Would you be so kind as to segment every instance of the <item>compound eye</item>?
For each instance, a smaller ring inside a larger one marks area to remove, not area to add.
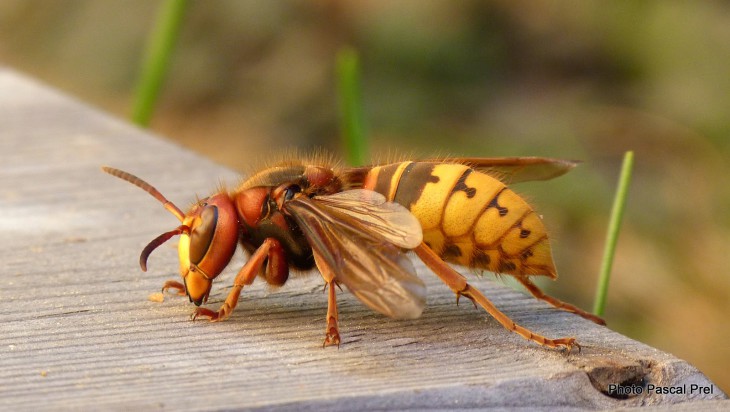
[[[296,194],[301,192],[301,187],[297,185],[291,185],[286,188],[284,194],[284,201],[288,201],[292,199]]]
[[[216,206],[206,205],[200,213],[200,223],[193,228],[190,237],[190,247],[189,256],[192,264],[199,265],[207,253],[212,244],[218,220],[218,209]]]

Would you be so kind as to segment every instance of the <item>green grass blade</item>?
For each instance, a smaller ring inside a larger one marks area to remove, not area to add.
[[[350,165],[357,166],[363,165],[369,162],[370,158],[363,117],[360,77],[359,60],[356,50],[350,48],[344,48],[338,52],[336,66],[336,70],[340,116],[340,127],[347,160]]]
[[[148,126],[166,74],[168,69],[175,43],[178,37],[184,14],[188,4],[188,0],[166,0],[162,5],[156,22],[149,39],[142,67],[140,78],[136,86],[135,94],[132,112],[132,121],[141,126]]]
[[[627,151],[624,156],[621,172],[611,213],[601,267],[599,282],[597,288],[594,304],[593,313],[599,316],[603,315],[605,307],[611,271],[618,237],[626,203],[628,190],[631,180],[634,156],[632,151]]]

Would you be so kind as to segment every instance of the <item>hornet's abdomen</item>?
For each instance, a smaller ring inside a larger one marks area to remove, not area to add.
[[[546,230],[540,218],[528,204],[499,180],[464,165],[426,162],[402,162],[372,168],[364,180],[363,188],[382,193],[387,199],[404,205],[417,217],[422,226],[425,243],[446,261],[471,267],[520,276],[543,275],[555,278],[556,274]]]

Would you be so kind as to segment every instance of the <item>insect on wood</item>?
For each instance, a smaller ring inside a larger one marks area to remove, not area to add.
[[[197,307],[191,317],[221,321],[227,318],[235,308],[243,288],[260,276],[270,285],[281,286],[287,281],[290,270],[318,269],[329,289],[324,346],[340,344],[335,286],[343,285],[364,304],[376,311],[393,318],[418,318],[424,309],[426,289],[405,253],[412,251],[459,297],[464,296],[483,308],[507,329],[543,346],[570,349],[577,344],[574,337],[550,339],[516,324],[446,262],[514,276],[535,298],[603,325],[603,320],[572,305],[545,294],[530,279],[534,276],[557,277],[547,234],[541,219],[529,205],[501,181],[543,180],[561,175],[575,166],[575,162],[545,158],[517,158],[456,158],[422,161],[406,161],[383,165],[352,168],[339,167],[332,162],[294,158],[264,169],[254,174],[233,191],[222,190],[196,202],[187,212],[183,212],[152,186],[136,176],[114,168],[102,167],[105,172],[138,186],[153,196],[181,222],[178,227],[155,238],[142,250],[139,266],[146,272],[148,258],[153,250],[174,236],[180,235],[178,250],[182,282],[170,280],[163,284],[162,293],[171,290],[188,297]],[[218,310],[201,307],[208,299],[213,281],[229,263],[239,242],[251,255],[235,278],[232,290]]]

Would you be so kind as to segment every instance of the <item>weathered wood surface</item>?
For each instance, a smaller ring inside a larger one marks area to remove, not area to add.
[[[429,286],[428,307],[419,320],[394,321],[369,311],[347,293],[339,293],[343,347],[322,348],[326,302],[320,276],[312,275],[292,280],[281,290],[271,291],[259,282],[245,290],[239,308],[227,322],[188,321],[193,307],[185,298],[168,297],[163,304],[146,300],[167,279],[176,277],[176,251],[166,246],[151,256],[149,273],[142,273],[137,266],[138,252],[155,236],[176,226],[177,221],[142,191],[100,172],[99,165],[108,164],[133,172],[155,184],[169,198],[182,205],[213,188],[219,179],[235,184],[237,175],[169,142],[92,109],[6,69],[0,68],[0,245],[2,256],[0,283],[0,409],[146,409],[195,410],[261,408],[308,410],[335,409],[448,409],[481,407],[612,408],[691,402],[710,411],[730,407],[722,391],[688,363],[572,315],[552,309],[531,298],[489,280],[475,279],[477,285],[517,322],[552,337],[575,335],[583,347],[580,354],[543,349],[505,330],[492,319],[468,304],[456,307],[453,294],[422,266],[419,273]],[[619,401],[600,392],[610,382],[675,386],[696,384],[712,388],[713,394],[656,395],[646,393]],[[243,257],[239,258],[214,286],[212,306],[220,304]]]

